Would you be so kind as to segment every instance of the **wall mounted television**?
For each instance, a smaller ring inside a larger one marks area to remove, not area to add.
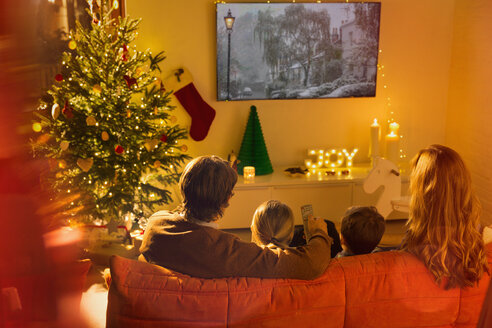
[[[218,3],[216,9],[217,63],[217,100],[284,99],[365,97],[374,97],[376,92],[377,63],[378,59],[380,16],[381,3],[377,2],[344,3]]]

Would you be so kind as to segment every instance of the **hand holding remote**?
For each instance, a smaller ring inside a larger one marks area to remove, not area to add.
[[[317,231],[322,231],[327,234],[327,226],[325,221],[321,218],[315,218],[311,216],[308,219],[309,238],[314,235]]]

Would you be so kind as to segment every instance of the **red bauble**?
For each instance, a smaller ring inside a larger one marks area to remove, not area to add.
[[[122,54],[122,59],[123,61],[127,61],[128,59],[128,49],[125,43],[122,48],[123,49]]]
[[[167,136],[164,134],[163,133],[160,139],[161,142],[166,142],[167,140]]]
[[[137,88],[138,86],[136,78],[132,78],[127,75],[123,75],[125,76],[122,78],[124,78],[126,82],[128,87],[131,88],[133,84],[137,84]]]
[[[122,146],[118,145],[115,147],[115,152],[118,154],[122,154],[124,152],[124,148]]]
[[[60,82],[64,80],[62,79],[64,79],[62,74],[56,74],[55,77],[55,81]]]
[[[67,100],[65,102],[64,108],[62,110],[63,115],[68,119],[74,118],[73,117],[73,108],[69,106],[69,104]]]

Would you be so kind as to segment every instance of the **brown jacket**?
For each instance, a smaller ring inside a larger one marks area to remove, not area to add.
[[[262,248],[253,243],[242,241],[234,235],[217,229],[188,222],[176,213],[161,211],[156,213],[151,217],[143,238],[140,259],[191,276],[203,278],[248,277],[270,278],[313,279],[321,275],[327,267],[330,261],[330,251],[332,240],[324,231],[315,232],[307,245],[283,250],[279,249]]]

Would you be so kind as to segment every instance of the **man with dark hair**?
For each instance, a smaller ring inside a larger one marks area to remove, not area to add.
[[[373,252],[383,236],[385,229],[385,222],[383,217],[378,212],[376,208],[372,206],[368,207],[362,206],[355,206],[348,209],[342,219],[341,228],[341,242],[343,251],[337,254],[337,258],[347,256],[365,254]]]
[[[159,265],[187,275],[204,278],[243,277],[313,279],[319,276],[324,272],[330,261],[329,255],[332,240],[327,234],[323,219],[313,219],[309,221],[311,237],[306,246],[282,250],[263,248],[253,243],[242,241],[234,235],[219,230],[216,221],[221,218],[230,198],[237,179],[237,173],[230,167],[228,162],[216,156],[203,156],[194,159],[186,167],[179,181],[183,202],[174,212],[160,211],[151,216],[143,238],[140,260]]]

